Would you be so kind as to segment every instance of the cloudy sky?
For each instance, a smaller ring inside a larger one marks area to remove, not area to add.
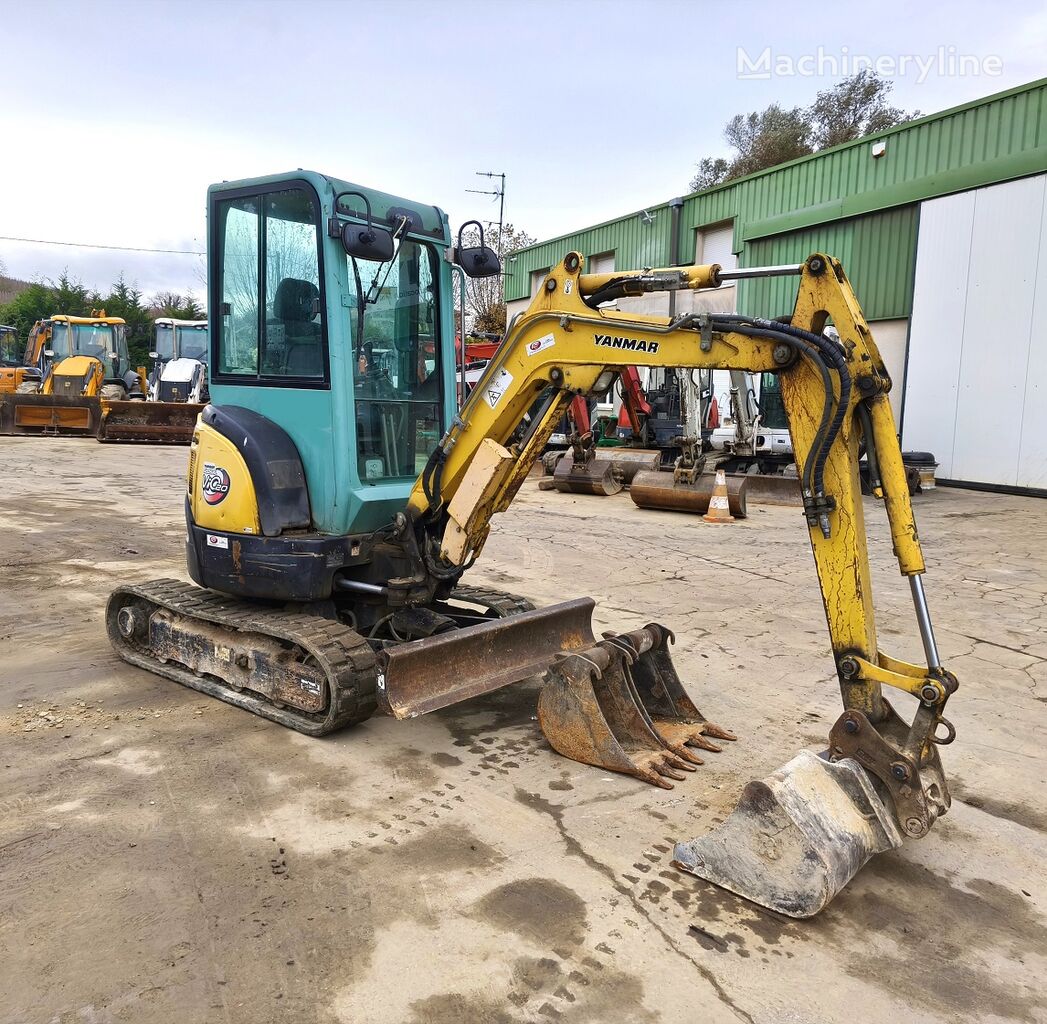
[[[983,2],[844,4],[799,8],[778,1],[719,4],[670,0],[483,0],[420,0],[221,2],[0,0],[4,70],[0,78],[0,137],[3,141],[0,235],[151,249],[204,250],[205,187],[213,181],[307,167],[442,206],[454,220],[497,217],[493,202],[466,189],[491,187],[475,171],[507,172],[507,218],[542,239],[683,194],[698,157],[725,153],[721,126],[732,115],[771,103],[804,104],[848,70],[844,61],[867,55],[896,69],[894,103],[929,113],[1047,75],[1047,10],[1041,2],[1018,0],[995,12]],[[106,287],[122,271],[148,295],[162,289],[203,294],[203,260],[198,256],[50,246],[0,240],[0,258],[9,275],[30,279],[68,272],[94,287]],[[774,66],[808,73],[740,78],[769,49]],[[976,61],[978,73],[957,74],[960,56]]]

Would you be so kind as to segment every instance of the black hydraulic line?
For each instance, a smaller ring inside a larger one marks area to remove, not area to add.
[[[726,333],[733,331],[745,336],[776,341],[803,352],[820,372],[825,394],[821,420],[812,444],[811,455],[805,462],[801,486],[807,494],[823,495],[823,484],[814,475],[817,457],[823,450],[827,451],[836,435],[830,436],[829,427],[833,417],[832,405],[834,394],[828,367],[820,356],[820,350],[815,346],[782,331],[768,328],[750,326],[751,321],[741,317],[724,324],[719,317],[712,322],[713,329]]]
[[[858,416],[862,426],[865,446],[869,469],[869,479],[870,487],[874,492],[883,486],[879,476],[878,460],[877,456],[870,412],[864,400],[858,402],[856,408]]]

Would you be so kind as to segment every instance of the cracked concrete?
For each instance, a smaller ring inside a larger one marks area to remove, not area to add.
[[[754,507],[749,521],[717,529],[682,514],[641,512],[623,495],[604,500],[538,492],[532,480],[496,528],[470,579],[524,594],[542,605],[586,593],[598,599],[596,628],[631,628],[655,619],[676,630],[675,661],[701,709],[741,736],[669,793],[563,759],[549,750],[534,722],[536,687],[527,684],[408,723],[379,718],[323,742],[300,737],[117,661],[105,640],[100,607],[114,582],[183,574],[181,511],[185,449],[102,446],[86,441],[5,438],[4,585],[0,592],[0,976],[2,1024],[66,1021],[385,1022],[791,1022],[1047,1021],[1044,753],[1047,668],[1047,503],[1033,499],[944,490],[915,499],[928,565],[927,589],[943,658],[962,684],[949,709],[959,739],[942,753],[955,802],[927,839],[873,860],[820,918],[800,924],[767,914],[672,868],[671,845],[724,819],[744,783],[781,765],[800,747],[821,745],[840,707],[806,533],[798,510]],[[870,552],[881,645],[892,656],[920,660],[907,588],[896,572],[878,507],[869,502]]]

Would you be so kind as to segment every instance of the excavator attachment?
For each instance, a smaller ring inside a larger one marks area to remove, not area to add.
[[[97,436],[100,442],[148,442],[164,444],[187,444],[191,442],[197,419],[204,406],[197,403],[133,401],[114,401],[102,400],[100,425]]]
[[[764,780],[749,782],[731,815],[712,832],[693,841],[677,843],[673,852],[676,866],[765,907],[794,918],[809,918],[824,908],[874,854],[901,846],[904,837],[892,812],[876,792],[870,774],[850,757],[831,762],[806,749]]]
[[[553,474],[553,485],[556,490],[565,493],[609,496],[617,493],[623,489],[624,483],[623,475],[619,467],[614,461],[599,459],[593,455],[583,460],[572,458],[570,450],[557,464]]]
[[[665,471],[636,473],[630,488],[630,497],[639,508],[679,511],[703,514],[708,511],[715,483],[715,473],[702,474],[694,483],[675,479],[674,473]],[[748,477],[727,475],[726,479],[730,514],[737,518],[745,518],[747,514]]]
[[[658,450],[617,447],[592,447],[587,461],[578,461],[569,449],[566,453],[557,453],[552,472],[554,489],[566,493],[596,494],[602,496],[611,495],[632,484],[635,477],[642,472],[658,470],[662,456]]]
[[[96,436],[101,418],[100,400],[95,397],[70,397],[48,394],[30,394],[14,393],[0,396],[0,435],[45,434],[88,436]]]
[[[735,735],[705,719],[687,696],[672,663],[667,646],[672,635],[666,628],[653,624],[624,635],[605,634],[604,639],[584,651],[561,654],[548,669],[538,703],[538,722],[553,748],[566,757],[585,763],[634,776],[662,788],[673,789],[670,779],[678,780],[704,762],[694,750],[719,751],[723,749],[708,738],[735,740]]]

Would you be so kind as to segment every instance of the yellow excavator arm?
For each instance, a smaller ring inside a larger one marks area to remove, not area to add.
[[[603,394],[617,370],[628,365],[778,372],[787,415],[822,596],[846,711],[830,735],[830,753],[859,761],[889,792],[899,822],[909,837],[922,836],[949,804],[935,744],[952,741],[953,729],[941,714],[957,680],[940,665],[922,586],[924,563],[889,400],[891,381],[855,295],[838,260],[816,253],[800,265],[755,272],[797,274],[799,285],[791,318],[786,322],[717,313],[692,313],[670,319],[600,308],[601,301],[653,291],[714,288],[726,277],[716,265],[584,275],[580,253],[571,253],[551,271],[528,309],[513,321],[504,341],[416,484],[408,508],[412,519],[430,524],[434,545],[430,565],[452,571],[471,562],[482,549],[494,514],[507,509],[574,395]],[[909,579],[927,666],[912,665],[881,652],[877,640],[859,472],[859,444],[864,444],[875,494],[884,502],[900,572]],[[913,723],[907,726],[883,697],[884,684],[914,695],[920,704]],[[838,342],[822,333],[830,320],[840,337]],[[522,436],[518,430],[537,403]]]

